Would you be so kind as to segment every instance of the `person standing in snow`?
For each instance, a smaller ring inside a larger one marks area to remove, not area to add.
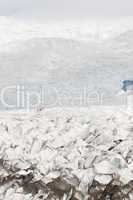
[[[128,112],[133,114],[133,80],[126,80],[122,81],[123,86],[122,84],[122,90],[125,94],[127,98],[127,110]]]

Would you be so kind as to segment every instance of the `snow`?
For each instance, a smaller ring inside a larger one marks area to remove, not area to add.
[[[0,135],[1,139],[0,158],[4,160],[3,174],[1,171],[0,178],[5,177],[11,173],[11,167],[14,172],[16,177],[25,176],[30,173],[34,174],[33,182],[41,180],[46,184],[50,184],[55,179],[62,177],[84,194],[87,194],[88,185],[92,184],[93,180],[95,180],[102,184],[108,184],[115,176],[122,184],[126,184],[132,180],[133,180],[133,170],[131,166],[133,165],[132,146],[133,148],[132,141],[133,137],[132,132],[132,126],[133,116],[125,113],[124,110],[117,109],[113,107],[93,107],[89,109],[85,108],[80,109],[78,108],[60,108],[46,109],[40,112],[23,113],[21,117],[20,113],[14,112],[0,113]],[[1,194],[0,198],[6,199],[10,196],[14,197],[15,200],[22,199],[26,199],[28,194],[25,196],[19,185],[14,188],[13,184],[11,183],[10,187],[6,189],[6,185],[0,187]],[[125,138],[118,134],[122,131],[123,135],[126,133]],[[32,193],[30,197],[34,197]]]
[[[117,95],[120,88],[120,81],[124,79],[129,79],[132,75],[133,71],[132,52],[132,36],[133,30],[132,19],[118,20],[111,22],[96,22],[92,21],[76,22],[26,22],[9,17],[0,17],[0,33],[1,37],[0,44],[1,45],[0,52],[1,73],[0,74],[0,92],[6,85],[23,85],[30,90],[39,92],[40,84],[44,86],[46,93],[45,105],[52,107],[57,106],[85,106],[101,104],[104,105],[117,105],[124,104],[124,98]],[[10,90],[7,99],[10,104],[14,103],[16,99],[15,91]],[[103,97],[102,101],[95,100],[94,92]],[[56,92],[57,90],[60,100],[57,104],[55,100]],[[5,109],[2,104],[0,100],[0,109]],[[84,90],[86,91],[86,99],[83,99],[85,95]],[[80,102],[81,98],[83,101]]]
[[[15,84],[26,85],[29,89],[34,90],[42,85],[45,86],[48,92],[46,101],[44,105],[45,109],[36,111],[32,110],[28,112],[20,110],[18,111],[0,111],[0,199],[5,200],[38,200],[41,195],[49,198],[46,189],[55,189],[64,193],[64,200],[73,193],[72,189],[75,188],[75,195],[78,200],[82,200],[84,195],[87,195],[88,187],[95,181],[103,185],[107,185],[114,179],[124,185],[129,184],[133,179],[133,116],[127,112],[124,106],[114,106],[123,104],[123,98],[117,95],[120,87],[120,80],[128,78],[132,76],[133,70],[132,52],[133,30],[132,18],[122,19],[115,22],[97,22],[92,21],[80,22],[44,22],[40,23],[26,22],[9,17],[0,17],[0,34],[1,38],[0,61],[1,65],[0,70],[0,90],[3,86]],[[53,88],[57,90],[60,98],[56,106]],[[13,103],[15,98],[14,93],[8,96],[9,103]],[[95,95],[97,92],[103,99],[99,102],[95,101]],[[90,106],[91,102],[96,105],[103,105],[101,106]],[[84,94],[84,88],[88,93]],[[0,109],[3,108],[0,101]],[[115,105],[113,106],[103,106],[104,105]],[[82,98],[83,102],[79,102]]]
[[[39,38],[43,37],[52,38],[52,37],[57,38],[62,38],[78,40],[89,41],[94,41],[96,42],[106,40],[120,35],[125,32],[130,30],[133,28],[132,21],[132,17],[111,20],[85,20],[79,21],[81,20],[75,21],[42,21],[43,22],[37,21],[31,21],[25,20],[25,21],[11,17],[0,16],[0,26],[1,40],[0,42],[3,44],[7,44],[8,49],[9,48],[9,44],[23,40],[31,38],[39,37]]]

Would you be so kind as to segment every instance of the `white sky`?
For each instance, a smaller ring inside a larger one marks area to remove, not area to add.
[[[78,18],[97,17],[101,16],[104,17],[113,17],[128,16],[132,16],[133,14],[133,0],[0,0],[0,15],[10,15],[31,16],[41,16],[51,18]]]

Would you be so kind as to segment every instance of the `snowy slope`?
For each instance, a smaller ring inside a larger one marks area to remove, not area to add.
[[[2,85],[10,83],[26,83],[31,82],[38,85],[42,82],[46,85],[52,86],[58,89],[62,88],[60,93],[73,93],[77,92],[77,95],[85,86],[88,91],[92,92],[94,90],[99,92],[103,92],[106,99],[110,95],[115,96],[119,90],[120,86],[120,80],[127,78],[132,76],[133,70],[132,66],[133,62],[131,52],[126,52],[125,54],[125,49],[122,50],[117,43],[117,51],[115,47],[116,43],[112,48],[104,43],[100,44],[96,44],[91,42],[85,43],[80,42],[75,40],[56,38],[32,38],[20,43],[16,46],[12,48],[14,52],[2,53],[0,55],[0,62],[2,63],[1,72],[1,77],[0,81]],[[8,79],[4,80],[6,76]],[[13,74],[10,77],[9,74]],[[70,92],[74,90],[76,92]],[[118,49],[121,50],[119,53]]]
[[[114,48],[114,50],[125,53],[127,55],[131,56],[133,52],[133,45],[132,47],[133,41],[133,28],[132,28],[128,30],[123,33],[120,34],[112,40],[110,42],[111,46],[110,47]]]
[[[0,53],[1,72],[0,77],[0,89],[5,85],[21,83],[37,85],[44,83],[47,88],[54,87],[62,96],[65,95],[65,98],[69,95],[76,100],[80,95],[85,87],[90,96],[94,90],[104,96],[103,104],[120,104],[121,100],[117,96],[120,86],[120,80],[132,77],[133,71],[132,64],[133,66],[132,53],[132,23],[130,21],[118,21],[113,24],[105,22],[101,23],[88,22],[80,23],[74,22],[68,23],[56,23],[48,22],[38,24],[38,23],[17,21],[12,18],[9,19],[4,17],[0,19],[1,46]],[[53,95],[52,91],[47,98],[48,99],[46,103],[49,102],[49,98]],[[64,104],[69,105],[69,101],[66,99]],[[13,98],[15,97],[9,97],[9,100]]]

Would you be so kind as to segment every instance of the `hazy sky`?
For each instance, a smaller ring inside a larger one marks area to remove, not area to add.
[[[41,16],[51,18],[78,18],[85,17],[83,18],[90,17],[100,17],[98,16],[107,17],[132,16],[133,14],[133,0],[0,0],[0,15],[8,15],[29,16]]]

